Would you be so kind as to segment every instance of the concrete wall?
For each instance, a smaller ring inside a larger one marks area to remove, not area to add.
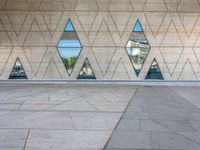
[[[152,62],[155,57],[160,67],[162,73],[165,80],[196,80],[200,79],[200,4],[198,0],[0,0],[0,79],[7,79],[18,56],[29,79],[76,79],[86,57],[89,59],[97,79],[120,79],[143,80],[145,77]],[[57,50],[56,46],[61,36],[68,19],[72,19],[71,20],[83,46],[82,51],[73,72],[69,77]],[[150,52],[138,77],[136,75],[126,52],[125,47],[137,19],[139,19],[141,23],[151,48]]]

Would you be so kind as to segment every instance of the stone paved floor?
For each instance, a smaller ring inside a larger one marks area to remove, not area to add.
[[[151,87],[116,85],[101,85],[65,84],[12,84],[0,83],[0,150],[103,150],[152,150],[200,150],[200,88],[184,87]]]

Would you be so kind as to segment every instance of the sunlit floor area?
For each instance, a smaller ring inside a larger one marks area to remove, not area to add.
[[[200,150],[200,87],[178,87],[144,86],[125,85],[85,84],[71,83],[59,84],[9,83],[0,83],[0,150],[104,150],[196,150]]]

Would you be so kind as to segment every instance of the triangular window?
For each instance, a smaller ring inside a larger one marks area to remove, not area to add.
[[[147,74],[145,79],[151,79],[164,80],[163,76],[162,75],[161,71],[157,62],[155,58],[154,59]]]
[[[67,24],[65,28],[65,32],[75,31],[72,23],[71,20],[68,20]]]
[[[95,75],[92,68],[88,59],[86,58],[80,72],[77,79],[96,79]]]
[[[133,32],[143,32],[143,30],[141,24],[139,20],[137,20],[135,26],[133,30]]]
[[[24,69],[19,59],[20,58],[17,58],[12,70],[10,75],[9,78],[10,79],[27,79],[27,77]]]
[[[143,29],[139,20],[137,20],[135,25],[128,42],[126,46],[126,50],[128,54],[132,64],[135,72],[137,76],[138,76],[143,66],[145,60],[150,50],[150,46],[148,41],[147,40],[145,35]]]

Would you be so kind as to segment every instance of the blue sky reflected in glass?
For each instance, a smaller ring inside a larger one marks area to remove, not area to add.
[[[73,57],[77,57],[78,56],[81,49],[82,48],[58,48],[59,51],[62,58],[67,59]]]
[[[143,32],[143,30],[139,20],[138,19],[133,30],[133,32]]]
[[[66,28],[65,26],[65,31],[75,31],[71,21],[69,20],[67,23]]]
[[[81,47],[80,41],[78,40],[60,40],[58,46],[59,47]]]

